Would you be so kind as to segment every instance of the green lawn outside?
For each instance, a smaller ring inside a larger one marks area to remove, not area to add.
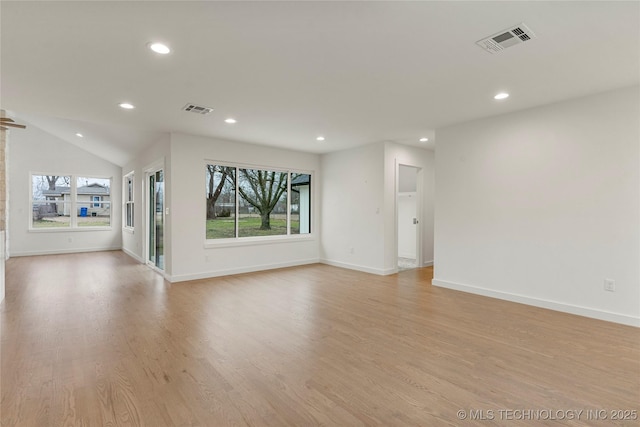
[[[241,217],[238,222],[239,230],[239,237],[282,235],[287,235],[286,224],[286,220],[272,217],[270,222],[271,230],[260,230],[261,222],[260,217]],[[218,218],[206,220],[206,239],[235,238],[235,222],[234,218]],[[291,221],[291,230],[292,234],[299,234],[299,221]]]
[[[70,222],[57,221],[47,220],[38,220],[34,219],[32,225],[33,228],[66,228],[70,227]]]
[[[33,228],[70,228],[70,217],[59,216],[54,219],[44,219],[38,220],[34,219],[32,223]],[[77,223],[78,227],[107,227],[111,225],[108,219],[104,220],[99,218],[92,217],[90,221],[79,217]]]
[[[78,226],[81,227],[107,227],[111,225],[109,221],[101,221],[83,222],[79,220],[78,222]]]

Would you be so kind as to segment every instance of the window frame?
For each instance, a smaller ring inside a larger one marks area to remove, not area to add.
[[[201,211],[204,215],[204,247],[208,248],[255,245],[290,242],[295,241],[316,240],[316,229],[311,218],[315,217],[311,211],[315,205],[315,192],[314,188],[315,176],[315,171],[306,169],[289,168],[233,162],[218,160],[204,160],[203,167],[206,175],[207,165],[212,165],[228,167],[232,167],[236,169],[235,192],[235,205],[236,237],[230,238],[208,239],[206,235],[206,198],[203,198],[204,206]],[[241,196],[238,190],[239,184],[239,169],[247,169],[287,173],[286,206],[286,220],[287,234],[259,236],[250,236],[240,237],[238,224],[239,216],[239,207]],[[311,207],[310,216],[310,232],[303,234],[291,234],[291,178],[292,174],[306,174],[310,176],[311,184],[309,194],[309,202]]]
[[[43,233],[94,231],[108,231],[113,229],[112,199],[113,193],[113,177],[90,174],[52,173],[35,172],[31,171],[28,175],[29,181],[29,205],[28,232]],[[69,201],[65,200],[57,202],[69,206],[69,225],[62,227],[33,227],[34,218],[33,214],[34,206],[46,201],[39,201],[34,199],[33,179],[37,176],[52,176],[69,177],[70,182]],[[108,203],[103,201],[97,202],[102,206],[106,204],[109,206],[109,226],[84,226],[78,224],[78,207],[82,204],[94,205],[93,196],[89,202],[78,202],[77,185],[77,180],[84,177],[98,179],[109,180],[109,199]]]
[[[122,228],[127,231],[132,232],[135,230],[135,172],[133,171],[123,176],[123,198],[122,196],[123,204],[123,211]],[[131,224],[129,224],[128,207],[131,206]],[[131,182],[131,194],[129,194],[129,182]]]

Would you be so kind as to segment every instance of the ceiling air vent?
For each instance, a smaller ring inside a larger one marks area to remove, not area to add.
[[[484,39],[478,41],[475,43],[490,53],[497,53],[507,48],[530,40],[535,38],[535,34],[523,23],[502,31]]]
[[[191,112],[194,113],[204,115],[210,114],[213,110],[212,108],[200,106],[193,104],[188,103],[183,107],[183,111]]]

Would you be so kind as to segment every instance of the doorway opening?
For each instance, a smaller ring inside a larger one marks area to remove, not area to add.
[[[398,271],[403,271],[416,268],[422,266],[421,259],[421,228],[420,224],[421,202],[420,168],[406,165],[398,165],[397,179],[398,185],[396,195],[396,199],[397,213],[396,217],[397,241],[397,265]]]

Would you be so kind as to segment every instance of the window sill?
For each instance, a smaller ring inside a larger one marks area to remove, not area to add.
[[[40,233],[48,233],[73,232],[96,231],[110,231],[113,229],[110,225],[109,227],[67,227],[45,228],[29,228],[27,232]]]
[[[234,247],[251,246],[272,244],[285,243],[291,243],[316,240],[315,235],[311,234],[307,235],[287,235],[279,236],[257,237],[249,237],[226,239],[206,240],[204,244],[204,248],[207,249],[229,247]]]

